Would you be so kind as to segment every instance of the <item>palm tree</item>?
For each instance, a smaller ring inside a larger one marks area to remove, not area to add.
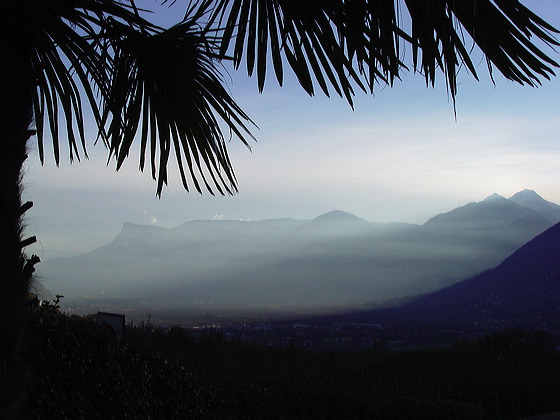
[[[60,159],[60,137],[67,139],[70,160],[87,156],[84,102],[98,128],[96,140],[104,143],[118,170],[128,156],[133,142],[140,142],[139,168],[143,170],[147,161],[159,196],[167,182],[167,167],[172,152],[185,189],[232,195],[237,191],[236,179],[226,149],[224,130],[248,145],[252,121],[229,95],[220,72],[220,62],[232,60],[235,69],[245,62],[249,75],[255,74],[262,92],[270,63],[280,85],[286,67],[295,73],[303,89],[312,96],[318,88],[328,96],[333,91],[351,104],[356,89],[372,92],[377,85],[392,85],[407,68],[404,55],[411,54],[410,68],[423,74],[427,84],[433,84],[440,69],[453,98],[457,92],[456,76],[461,67],[477,78],[471,47],[477,46],[486,58],[490,72],[494,67],[510,80],[533,87],[552,75],[557,64],[529,40],[532,36],[549,45],[558,45],[552,34],[558,31],[515,0],[299,0],[192,0],[186,5],[184,18],[167,30],[148,21],[132,0],[5,0],[0,2],[0,223],[0,402],[2,418],[16,415],[23,394],[22,363],[17,363],[25,316],[25,305],[36,257],[28,259],[22,250],[35,238],[23,239],[23,214],[33,204],[21,202],[21,180],[28,139],[36,134],[40,160],[45,161],[45,130],[50,134],[56,164]]]

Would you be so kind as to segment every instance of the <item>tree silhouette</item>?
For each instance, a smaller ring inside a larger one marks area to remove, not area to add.
[[[232,195],[237,191],[236,179],[226,149],[224,129],[248,146],[252,121],[229,95],[220,72],[221,62],[232,61],[235,69],[245,63],[249,75],[255,75],[262,92],[270,63],[278,83],[282,85],[285,68],[291,69],[304,90],[312,96],[318,88],[328,96],[331,90],[351,103],[356,90],[372,92],[377,85],[392,85],[406,70],[419,71],[432,86],[441,70],[453,99],[457,92],[456,76],[461,66],[477,78],[476,69],[471,59],[472,46],[477,46],[486,58],[490,72],[494,68],[513,81],[534,86],[552,75],[557,64],[529,40],[533,36],[547,44],[556,45],[555,29],[515,0],[297,0],[193,0],[183,3],[184,17],[167,30],[150,22],[132,0],[7,0],[0,2],[0,322],[0,417],[15,417],[22,398],[22,364],[17,362],[25,317],[25,305],[36,257],[27,259],[23,251],[35,238],[23,239],[23,215],[32,203],[21,204],[22,168],[29,138],[36,134],[40,161],[45,161],[45,131],[49,133],[57,165],[60,159],[60,137],[67,139],[70,161],[86,155],[85,114],[90,112],[97,129],[97,140],[105,145],[118,170],[129,155],[133,141],[140,144],[139,166],[142,171],[148,163],[159,196],[167,180],[167,166],[173,153],[185,189]],[[405,52],[413,57],[408,65],[404,62]]]

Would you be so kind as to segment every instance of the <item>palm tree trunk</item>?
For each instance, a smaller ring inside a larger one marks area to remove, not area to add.
[[[29,128],[32,122],[32,96],[34,81],[30,57],[30,40],[26,39],[22,16],[17,17],[18,1],[2,1],[0,8],[0,66],[0,418],[17,418],[25,393],[24,364],[21,359],[21,346],[25,330],[26,306],[31,277],[29,266],[24,270],[26,260],[22,248],[26,245],[22,240],[22,217],[26,207],[22,207],[21,192],[22,165],[26,158],[26,143],[30,136]]]

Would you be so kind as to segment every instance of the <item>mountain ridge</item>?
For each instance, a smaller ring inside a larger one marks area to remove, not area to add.
[[[174,228],[126,223],[112,242],[78,257],[45,261],[40,268],[51,289],[66,296],[106,296],[125,297],[159,305],[194,305],[198,302],[213,302],[209,307],[230,308],[317,308],[358,306],[363,307],[385,300],[431,292],[495,266],[523,244],[551,226],[550,221],[537,212],[503,198],[468,204],[436,216],[422,225],[369,222],[352,214],[338,210],[307,220],[285,218],[254,221],[201,220],[186,222]]]
[[[200,224],[209,225],[213,223],[249,223],[280,222],[284,221],[296,223],[309,223],[315,221],[350,221],[363,222],[375,225],[386,226],[393,225],[424,226],[431,223],[441,217],[447,217],[451,214],[481,205],[493,205],[496,203],[486,203],[491,200],[497,200],[503,202],[512,202],[522,207],[527,208],[542,215],[549,207],[542,207],[536,206],[532,203],[544,203],[559,211],[558,219],[554,222],[560,221],[560,205],[556,204],[544,199],[533,190],[525,189],[507,198],[497,193],[493,193],[482,200],[478,202],[471,202],[446,212],[440,213],[430,218],[423,224],[419,225],[403,222],[386,222],[368,221],[347,211],[339,210],[333,210],[319,215],[312,219],[295,219],[290,217],[256,220],[247,220],[225,219],[216,220],[210,219],[196,219],[184,222],[176,227],[166,228],[154,225],[140,224],[129,222],[124,222],[121,233],[135,229],[140,229],[143,227],[149,227],[167,229],[178,229],[189,224],[195,223]]]
[[[319,322],[331,322],[378,323],[400,328],[451,329],[464,333],[472,330],[489,332],[500,329],[518,327],[529,329],[545,329],[560,332],[560,251],[560,222],[522,246],[506,258],[496,267],[463,280],[443,289],[408,301],[390,308],[358,313],[351,313],[319,319]]]
[[[560,205],[556,204],[544,199],[533,190],[525,189],[511,196],[509,200],[537,211],[542,214],[554,223],[560,222]]]

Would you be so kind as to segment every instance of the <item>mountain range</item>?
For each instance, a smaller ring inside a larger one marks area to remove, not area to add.
[[[417,315],[421,313],[436,323],[475,324],[481,326],[499,322],[509,327],[518,326],[533,328],[541,328],[552,323],[560,325],[560,222],[521,247],[495,268],[484,272],[471,278],[461,281],[443,290],[418,299],[408,306]]]
[[[560,206],[545,200],[533,191],[524,190],[507,199],[495,194],[482,201],[469,204],[436,216],[421,225],[369,222],[344,211],[333,211],[309,220],[281,219],[257,221],[207,220],[190,221],[172,229],[126,223],[113,242],[80,256],[46,261],[37,269],[47,288],[69,298],[86,297],[95,299],[112,298],[127,299],[137,304],[187,308],[194,307],[217,311],[234,308],[238,310],[327,312],[344,308],[378,306],[391,299],[433,292],[496,266],[509,255],[560,220]]]
[[[393,307],[366,311],[353,312],[314,319],[313,322],[324,324],[374,324],[393,331],[398,331],[399,338],[415,336],[428,336],[434,332],[441,337],[441,331],[445,331],[457,337],[473,332],[477,334],[512,328],[521,328],[533,330],[544,329],[558,337],[560,332],[560,224],[559,222],[518,249],[495,268],[458,282],[439,291],[415,298],[410,301]]]

